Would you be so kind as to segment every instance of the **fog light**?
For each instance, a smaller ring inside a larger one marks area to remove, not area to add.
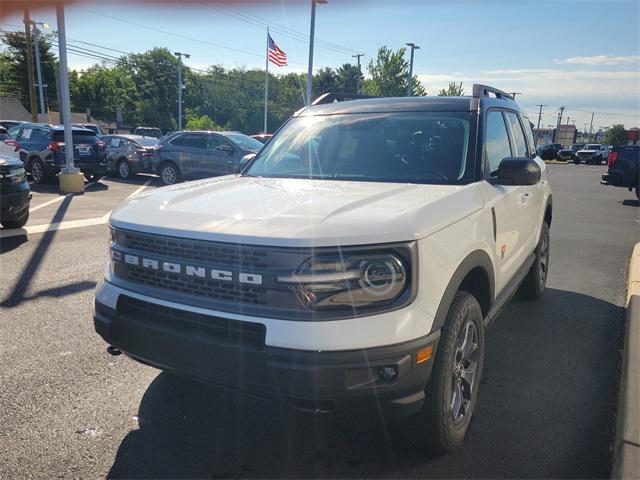
[[[384,366],[379,368],[379,373],[382,378],[386,380],[390,380],[394,379],[397,375],[397,370],[395,366]]]

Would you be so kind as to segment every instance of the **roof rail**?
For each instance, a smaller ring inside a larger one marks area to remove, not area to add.
[[[325,93],[321,95],[313,102],[312,101],[312,105],[321,105],[330,103],[347,101],[360,99],[375,98],[374,96],[358,94],[340,93]]]
[[[490,86],[479,84],[473,84],[472,89],[472,97],[477,98],[489,97],[490,92],[494,94],[496,98],[501,99],[505,98],[510,100],[514,100],[514,97],[510,94],[496,88]]]

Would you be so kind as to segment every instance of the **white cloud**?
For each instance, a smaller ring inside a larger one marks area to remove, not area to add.
[[[628,55],[624,56],[604,55],[594,55],[592,56],[576,56],[563,59],[556,59],[555,62],[559,64],[585,65],[592,66],[606,66],[628,64],[640,64],[640,55]]]

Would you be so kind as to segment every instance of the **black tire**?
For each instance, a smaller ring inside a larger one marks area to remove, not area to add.
[[[581,162],[582,161],[578,158],[576,158],[573,160],[574,164],[579,165]]]
[[[31,175],[32,183],[37,185],[47,183],[49,177],[47,176],[44,164],[39,158],[32,158],[29,163],[29,172]]]
[[[638,187],[635,187],[635,193],[638,200],[640,200],[640,187],[636,186]]]
[[[549,227],[545,220],[542,225],[541,233],[539,242],[535,250],[535,260],[519,289],[518,296],[525,300],[535,300],[541,297],[545,288],[548,275],[549,263],[550,240]]]
[[[85,179],[89,182],[96,181],[100,178],[98,175],[90,173],[84,173],[84,175]]]
[[[166,162],[161,165],[159,172],[160,180],[163,185],[172,185],[178,183],[182,181],[182,176],[180,171],[178,167],[172,162]]]
[[[455,295],[442,330],[430,379],[426,388],[426,399],[422,410],[406,423],[407,432],[415,443],[426,446],[431,451],[442,453],[453,451],[461,445],[469,426],[477,400],[478,391],[482,374],[484,357],[484,331],[483,316],[479,303],[473,295],[460,290]],[[467,343],[460,344],[463,338],[467,338],[470,357],[463,356]],[[454,412],[454,398],[459,398],[457,416]],[[473,370],[473,376],[460,365],[466,365],[466,369]]]
[[[127,179],[131,177],[132,176],[131,167],[129,163],[126,159],[120,159],[117,164],[116,169],[116,171],[118,175],[121,179]]]
[[[24,212],[22,216],[9,220],[2,220],[2,225],[6,228],[20,228],[24,226],[27,222],[29,217],[29,211],[27,207]]]

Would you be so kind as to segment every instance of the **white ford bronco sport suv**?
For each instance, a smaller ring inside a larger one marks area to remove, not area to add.
[[[115,354],[121,351],[143,363],[236,390],[281,400],[291,408],[318,413],[371,411],[387,419],[413,416],[412,425],[420,425],[433,450],[448,451],[461,444],[476,404],[485,354],[485,330],[517,290],[532,300],[541,296],[547,279],[552,211],[551,192],[544,163],[536,155],[530,124],[510,95],[490,87],[474,84],[472,97],[375,98],[315,104],[296,113],[239,174],[169,186],[133,197],[110,215],[111,259],[95,294],[94,326]]]

